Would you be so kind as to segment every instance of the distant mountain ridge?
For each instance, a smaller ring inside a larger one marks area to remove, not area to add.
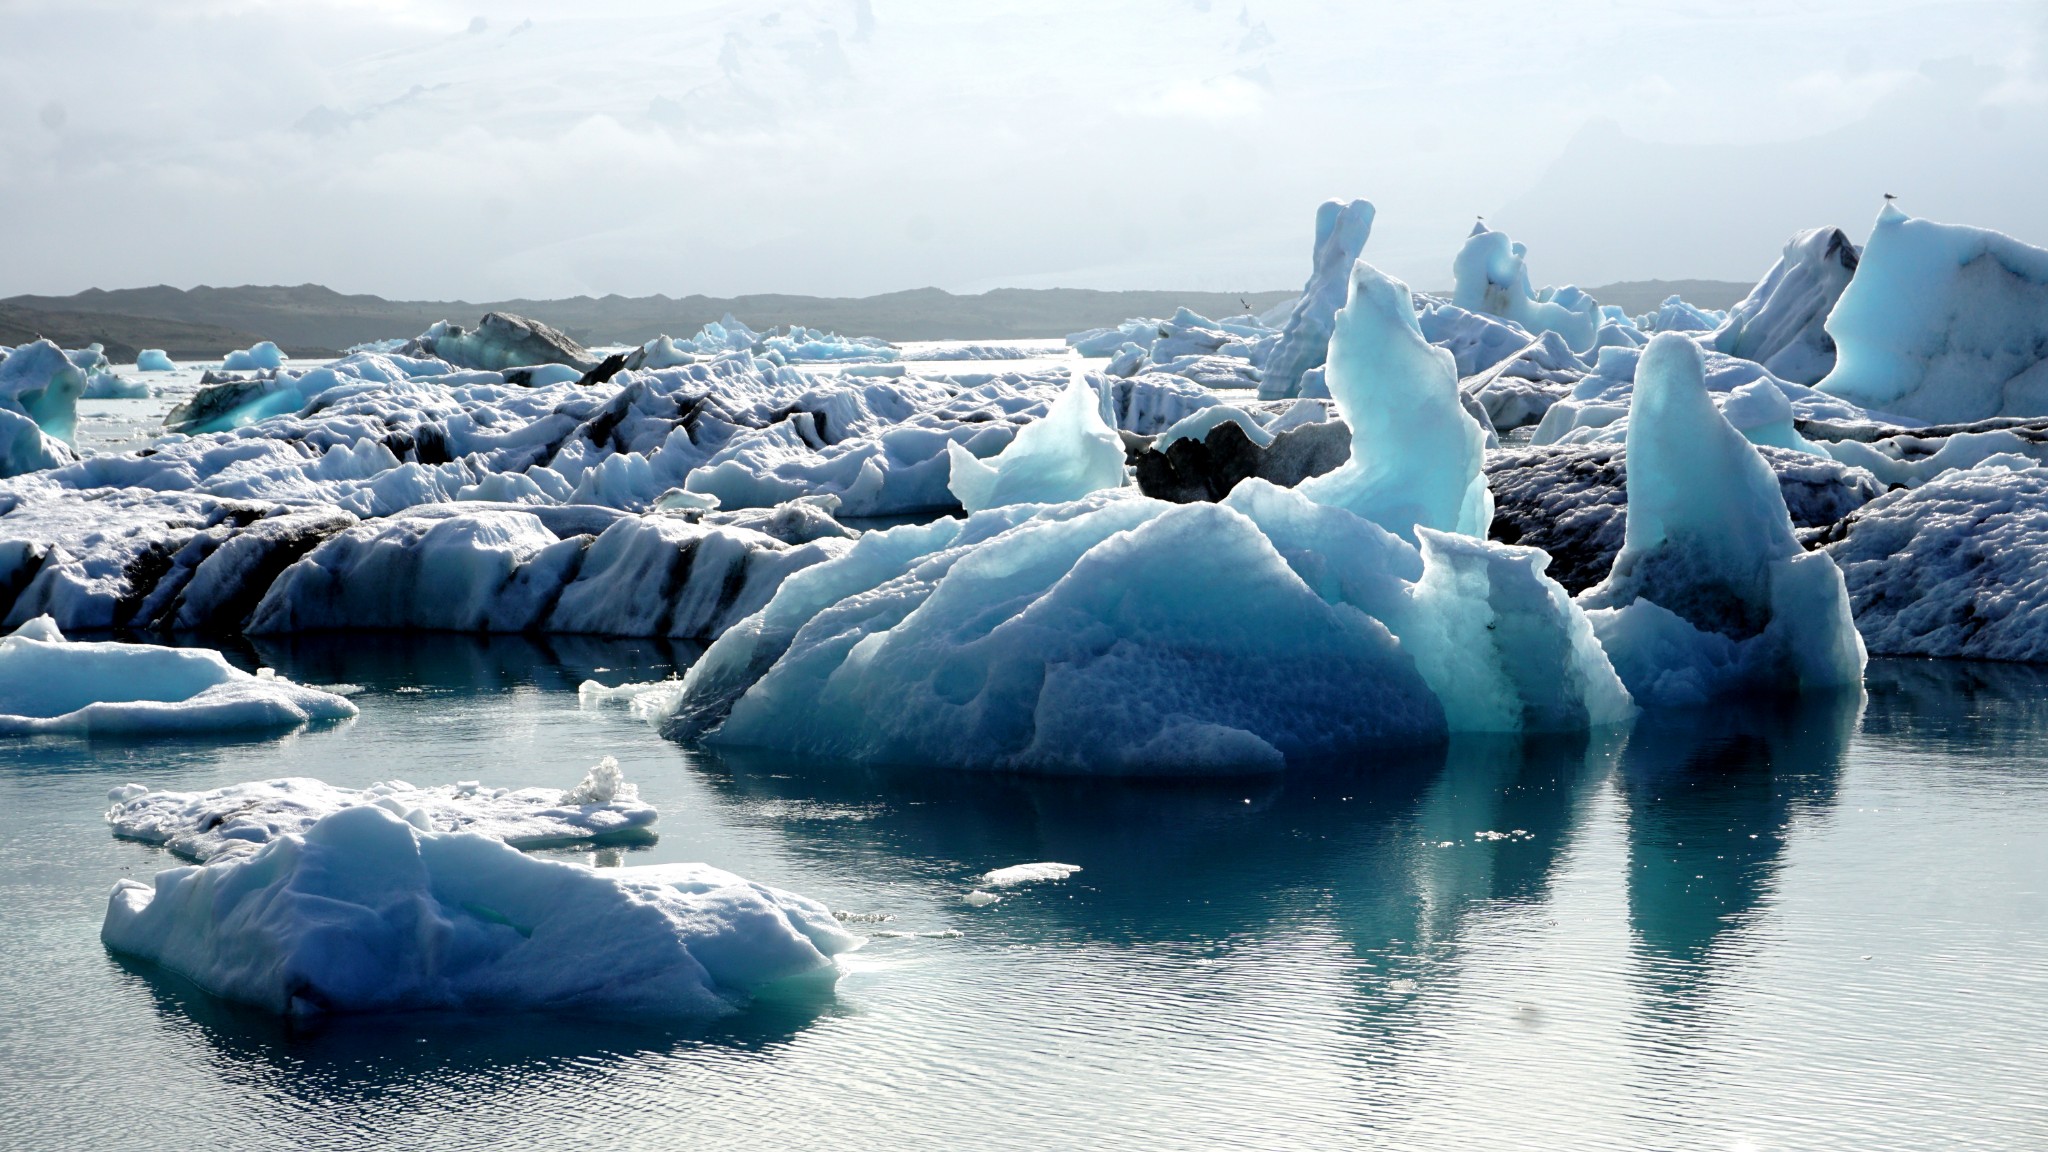
[[[894,340],[1052,338],[1134,317],[1167,316],[1183,305],[1211,318],[1269,308],[1295,294],[1282,290],[1237,293],[1063,289],[997,289],[969,296],[926,287],[856,299],[765,293],[728,298],[649,296],[490,301],[395,301],[308,285],[91,290],[63,297],[26,295],[0,300],[0,344],[13,345],[44,335],[68,347],[99,341],[115,359],[130,359],[140,347],[164,347],[173,357],[212,358],[264,338],[298,356],[322,356],[364,341],[415,335],[440,319],[471,325],[487,311],[505,311],[544,321],[591,345],[642,343],[660,334],[684,336],[729,313],[756,328],[793,324]],[[1701,307],[1726,308],[1747,293],[1749,284],[1722,281],[1634,281],[1588,290],[1597,298],[1637,313],[1653,309],[1673,292]]]
[[[20,326],[40,316],[63,317],[76,329],[82,316],[104,317],[110,331],[139,320],[209,326],[270,339],[296,354],[316,354],[375,339],[413,336],[440,319],[471,324],[488,311],[504,311],[542,320],[591,345],[641,343],[663,334],[685,336],[729,313],[756,328],[793,324],[890,339],[1055,338],[1085,328],[1114,324],[1133,316],[1166,316],[1183,305],[1209,316],[1263,310],[1294,295],[1286,290],[1238,293],[1056,289],[999,289],[976,295],[956,295],[931,287],[860,298],[765,294],[731,298],[651,296],[488,301],[391,301],[368,295],[345,295],[317,285],[90,290],[66,297],[18,296],[0,301],[0,316]]]

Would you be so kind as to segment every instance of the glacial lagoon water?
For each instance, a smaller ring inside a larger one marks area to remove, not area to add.
[[[43,739],[0,742],[0,1146],[11,1148],[943,1147],[1816,1149],[2015,1148],[2048,1145],[2048,672],[2016,667],[1875,661],[1866,698],[1648,720],[1622,736],[1483,743],[1245,783],[1135,784],[889,772],[694,753],[663,741],[620,709],[579,710],[577,683],[658,677],[691,654],[652,643],[362,636],[294,641],[246,653],[303,682],[360,684],[358,721],[272,740],[126,742]],[[379,779],[567,785],[608,752],[663,810],[661,842],[624,860],[703,860],[826,900],[870,936],[832,997],[691,1028],[595,1019],[401,1017],[286,1025],[105,953],[96,932],[109,888],[173,863],[160,849],[113,840],[101,820],[107,788],[130,780],[183,789],[295,773],[358,786]],[[1011,889],[987,908],[962,901],[984,870],[1039,859],[1082,865],[1071,880]]]

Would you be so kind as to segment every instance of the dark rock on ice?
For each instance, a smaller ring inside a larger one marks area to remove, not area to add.
[[[1489,453],[1485,471],[1496,502],[1491,539],[1544,549],[1553,557],[1546,573],[1574,595],[1604,580],[1623,541],[1626,509],[1626,470],[1622,444],[1605,443],[1576,447],[1513,449]],[[1776,473],[1795,529],[1825,529],[1883,493],[1883,488],[1869,472],[1814,455],[1770,447],[1757,448]]]

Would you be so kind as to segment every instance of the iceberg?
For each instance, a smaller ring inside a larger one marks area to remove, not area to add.
[[[1350,510],[1413,543],[1417,526],[1485,538],[1492,516],[1491,496],[1481,471],[1486,435],[1461,402],[1454,356],[1423,338],[1408,287],[1360,260],[1349,275],[1349,300],[1334,318],[1326,377],[1339,414],[1352,431],[1351,458],[1331,472],[1303,481],[1299,490],[1312,501]]]
[[[1360,263],[1331,348],[1357,458],[1397,442],[1403,421],[1416,431],[1400,449],[1434,469],[1414,490],[1355,473],[1324,489],[1284,489],[1250,477],[1218,503],[1169,504],[1115,488],[1063,503],[1001,505],[957,520],[866,533],[843,555],[788,578],[764,608],[720,635],[678,686],[656,696],[668,736],[856,761],[1068,773],[1214,775],[1256,772],[1459,732],[1576,729],[1622,721],[1634,710],[1585,616],[1544,572],[1543,553],[1431,530],[1429,519],[1485,526],[1480,430],[1459,402],[1450,355],[1421,341],[1405,288]],[[1319,490],[1388,518],[1386,525],[1313,497]],[[1210,433],[1245,434],[1234,422]]]
[[[285,355],[274,342],[262,341],[249,348],[230,352],[223,358],[222,369],[229,371],[274,371],[283,367]]]
[[[598,360],[571,337],[541,322],[506,313],[493,312],[486,314],[475,328],[467,329],[444,320],[435,323],[400,350],[406,356],[438,359],[458,367],[496,371],[510,368],[549,364],[569,365],[584,373],[598,366]]]
[[[71,642],[46,615],[29,621],[0,641],[0,734],[132,735],[198,731],[290,729],[310,722],[354,717],[358,710],[345,698],[295,684],[264,669],[253,675],[233,667],[216,651],[105,642]]]
[[[707,639],[760,606],[789,573],[837,554],[848,542],[829,535],[795,546],[748,528],[698,523],[677,515],[635,516],[601,508],[456,504],[373,519],[333,534],[278,574],[250,613],[244,629],[254,635],[338,628],[438,629],[475,632],[534,631]]]
[[[1636,318],[1635,327],[1644,333],[1667,332],[1710,332],[1716,330],[1728,318],[1725,312],[1702,310],[1684,301],[1681,296],[1675,294],[1667,297],[1656,311]]]
[[[141,382],[126,380],[114,372],[101,344],[91,343],[86,348],[66,351],[65,355],[79,371],[85,375],[85,384],[80,396],[84,399],[147,399],[151,394],[149,387]]]
[[[1042,418],[1026,426],[993,458],[984,462],[958,442],[947,442],[950,465],[948,488],[969,513],[1011,504],[1060,502],[1077,499],[1092,492],[1124,485],[1124,448],[1113,427],[1102,418],[1102,400],[1080,369],[1074,369],[1065,390]]]
[[[1571,350],[1581,354],[1591,351],[1601,319],[1596,302],[1571,287],[1539,293],[1531,289],[1524,245],[1512,241],[1504,232],[1488,229],[1483,223],[1476,225],[1453,262],[1455,288],[1452,301],[1459,309],[1501,317],[1536,335],[1554,331],[1564,338]]]
[[[50,435],[34,420],[22,413],[0,405],[0,479],[56,468],[75,462],[77,457],[70,445]]]
[[[706,1018],[733,1014],[761,998],[828,994],[839,973],[833,957],[859,945],[823,904],[698,863],[603,869],[528,856],[499,840],[477,833],[425,831],[372,803],[340,809],[251,851],[157,873],[152,884],[122,879],[110,895],[101,934],[109,950],[161,965],[220,997],[291,1015],[419,1010],[571,1012],[665,1018]]]
[[[1780,258],[1710,336],[1713,350],[1757,362],[1779,379],[1814,386],[1834,368],[1837,345],[1826,329],[1826,321],[1856,272],[1860,253],[1841,229],[1818,228],[1793,236]]]
[[[1816,389],[1780,380],[1755,361],[1712,351],[1704,351],[1705,379],[1711,398],[1730,422],[1755,444],[1825,455],[1827,451],[1798,432],[1798,422],[1827,421],[1867,422],[1872,414],[1852,403]],[[1629,428],[1634,381],[1645,350],[1634,347],[1602,347],[1593,370],[1555,398],[1545,410],[1530,442],[1540,446],[1622,441]]]
[[[1994,231],[1914,219],[1888,203],[1879,215],[1856,272],[1824,326],[1837,345],[1836,364],[1817,387],[1867,408],[1925,421],[1962,422],[1997,416],[2048,416],[2048,252]]]
[[[286,778],[238,784],[202,792],[153,791],[132,783],[112,790],[106,819],[116,837],[160,845],[188,860],[204,863],[229,855],[251,853],[285,835],[304,834],[319,820],[343,808],[377,805],[423,831],[479,833],[522,849],[583,844],[643,844],[655,841],[656,808],[639,800],[635,786],[625,781],[614,758],[607,756],[571,789],[501,789],[470,782],[420,789],[402,781],[379,782],[362,789],[343,788],[310,778]]]
[[[136,364],[137,371],[146,372],[169,372],[177,370],[177,366],[163,349],[142,349],[138,354]]]
[[[1316,215],[1311,274],[1281,329],[1279,341],[1266,356],[1259,394],[1262,399],[1283,399],[1300,395],[1302,374],[1325,363],[1332,334],[1333,318],[1347,298],[1352,270],[1370,236],[1375,210],[1370,202],[1360,199],[1347,202],[1331,200],[1320,205]]]
[[[74,438],[76,423],[76,406],[85,389],[86,377],[60,347],[44,339],[9,350],[0,360],[0,409],[28,417],[48,435],[69,444]]]
[[[1865,655],[1841,572],[1827,554],[1800,549],[1774,471],[1713,404],[1706,387],[1704,358],[1697,344],[1681,333],[1657,334],[1642,352],[1626,442],[1628,507],[1623,545],[1606,580],[1578,597],[1622,679],[1639,703],[1692,707],[1732,693],[1830,690],[1860,686]]]
[[[1355,608],[1319,598],[1248,518],[1223,504],[1169,505],[1110,492],[1067,505],[1001,508],[973,516],[953,533],[894,531],[863,536],[837,572],[821,565],[812,581],[790,581],[760,619],[726,633],[687,675],[674,719],[700,723],[737,680],[743,686],[713,738],[721,744],[775,747],[839,759],[1075,773],[1191,774],[1278,770],[1287,759],[1333,755],[1383,742],[1428,740],[1443,732],[1442,709],[1387,629]]]

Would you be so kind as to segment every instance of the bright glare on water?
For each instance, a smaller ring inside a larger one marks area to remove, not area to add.
[[[1874,663],[1868,698],[1771,711],[1725,707],[1687,724],[1645,722],[1625,737],[1485,744],[1260,782],[1192,786],[860,772],[783,760],[715,759],[673,747],[620,710],[578,711],[575,684],[660,676],[679,655],[650,644],[357,638],[262,647],[262,659],[302,682],[363,684],[358,722],[277,740],[129,743],[48,740],[0,742],[0,1145],[10,1148],[1083,1147],[1790,1149],[2009,1148],[2048,1146],[2048,766],[2048,673],[1914,661]],[[873,939],[850,959],[836,997],[697,1028],[562,1019],[406,1017],[288,1026],[107,955],[96,934],[113,881],[175,864],[159,849],[113,840],[101,820],[107,788],[129,780],[185,790],[271,776],[566,786],[608,752],[662,809],[662,840],[626,861],[703,860],[828,901]],[[1047,859],[1083,866],[1071,880],[1014,888],[987,908],[962,901],[980,872]]]

